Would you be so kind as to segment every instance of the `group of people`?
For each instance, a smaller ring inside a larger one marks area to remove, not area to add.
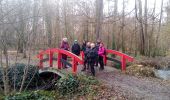
[[[84,66],[82,70],[82,71],[86,71],[90,70],[93,76],[95,76],[95,68],[94,68],[95,66],[98,67],[98,62],[100,65],[99,71],[100,70],[104,70],[104,65],[103,58],[106,53],[106,50],[103,43],[102,43],[100,39],[98,39],[96,43],[84,41],[83,42],[82,46],[81,47],[77,40],[74,40],[74,42],[72,46],[71,47],[71,52],[78,56],[79,56],[81,51],[84,52]],[[63,38],[63,40],[60,46],[60,48],[66,50],[70,50],[69,44],[67,38]],[[62,59],[67,60],[67,55],[62,55]],[[63,67],[66,68],[66,66],[64,63]]]

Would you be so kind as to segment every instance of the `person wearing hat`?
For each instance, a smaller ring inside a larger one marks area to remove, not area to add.
[[[90,57],[89,53],[91,49],[91,43],[89,42],[88,41],[84,50],[84,66],[82,70],[80,71],[85,71],[89,69],[90,65],[89,55]]]
[[[100,51],[99,50],[100,42],[101,44],[101,39],[97,39],[97,41],[95,47],[96,52]],[[99,55],[97,55],[95,63],[95,66],[98,67],[99,59]]]
[[[68,43],[68,39],[67,38],[63,38],[62,42],[60,46],[60,49],[67,50],[69,51],[69,47],[70,48]],[[63,54],[62,55],[62,59],[67,60],[67,55]],[[63,68],[68,68],[65,66],[67,65],[63,63],[62,66],[63,64]]]
[[[90,52],[89,50],[89,54],[90,66],[91,72],[94,77],[95,75],[95,69],[94,68],[96,59],[98,54],[97,53],[95,49],[95,44],[93,43],[92,42],[90,46],[91,46]]]
[[[65,50],[69,50],[68,38],[67,40],[67,38],[63,38],[62,43],[61,42],[60,48]]]
[[[72,52],[73,53],[78,56],[80,55],[80,51],[81,49],[79,44],[77,40],[74,40],[74,42],[72,46],[72,50],[71,48]]]

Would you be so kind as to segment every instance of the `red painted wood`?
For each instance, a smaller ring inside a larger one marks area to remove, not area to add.
[[[81,56],[84,63],[84,53],[85,52],[81,51]]]
[[[103,57],[104,64],[106,65],[107,63],[107,56],[105,54]]]
[[[121,62],[121,67],[122,71],[125,71],[126,69],[126,58],[123,56],[122,55]]]
[[[40,59],[39,66],[39,68],[43,68],[43,62],[40,61],[43,60],[43,55],[45,54],[49,54],[49,63],[50,67],[53,67],[53,55],[54,53],[58,53],[58,59],[57,64],[58,62],[57,66],[58,64],[58,69],[61,69],[61,61],[60,59],[62,58],[62,54],[64,54],[72,58],[73,59],[72,62],[72,73],[74,73],[74,75],[77,71],[77,65],[78,63],[83,64],[84,57],[84,53],[82,51],[81,54],[82,59],[79,58],[79,57],[72,53],[68,51],[60,49],[54,48],[50,49],[48,49],[44,51],[41,51],[37,57]],[[117,55],[121,57],[121,67],[122,71],[126,70],[126,60],[130,61],[131,62],[134,60],[133,57],[127,55],[123,53],[113,50],[107,49],[106,52],[108,54],[113,54]],[[103,59],[106,66],[107,62],[107,55],[103,57],[105,59]]]
[[[58,65],[58,69],[61,69],[61,58],[62,56],[60,52],[58,52],[58,61],[57,59],[58,63],[57,61]]]
[[[53,56],[53,53],[50,49],[49,54],[49,66],[52,67],[53,67],[53,58],[52,60]]]
[[[60,49],[60,51],[61,53],[66,55],[70,57],[75,59],[75,60],[81,64],[83,64],[82,58],[81,60],[77,55],[76,55],[66,50],[64,50]]]
[[[125,54],[118,51],[113,50],[109,49],[106,50],[107,54],[111,53],[109,54],[114,54],[120,56],[120,57],[124,56],[128,61],[132,62],[134,59],[134,58]]]
[[[126,60],[127,60],[131,62],[135,59],[132,57],[118,51],[115,51],[115,50],[110,50],[110,49],[107,49],[106,52],[107,54],[113,54],[121,57],[121,69],[122,69],[122,71],[125,71],[126,70]],[[104,61],[107,62],[107,61]],[[107,58],[107,57],[106,58]],[[106,60],[106,59],[105,59]]]
[[[75,74],[76,74],[77,70],[77,63],[75,58],[73,58],[72,63],[72,73]]]
[[[43,55],[41,55],[43,54],[39,55],[39,60],[40,58],[39,64],[39,68],[42,69],[43,67],[43,62],[40,60],[43,60]]]

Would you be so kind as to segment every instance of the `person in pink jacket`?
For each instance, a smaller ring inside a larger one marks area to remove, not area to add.
[[[103,57],[105,54],[105,48],[103,43],[100,43],[99,49],[98,52],[99,58],[100,70],[104,70],[104,66]]]

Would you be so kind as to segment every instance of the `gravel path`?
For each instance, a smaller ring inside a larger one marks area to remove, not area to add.
[[[112,88],[118,93],[122,93],[120,94],[126,97],[128,98],[126,99],[135,100],[166,100],[170,100],[170,82],[161,80],[160,79],[152,78],[141,78],[127,75],[123,74],[118,71],[114,70],[116,71],[109,71],[111,72],[106,71],[98,73],[97,78],[102,81],[111,88]]]

